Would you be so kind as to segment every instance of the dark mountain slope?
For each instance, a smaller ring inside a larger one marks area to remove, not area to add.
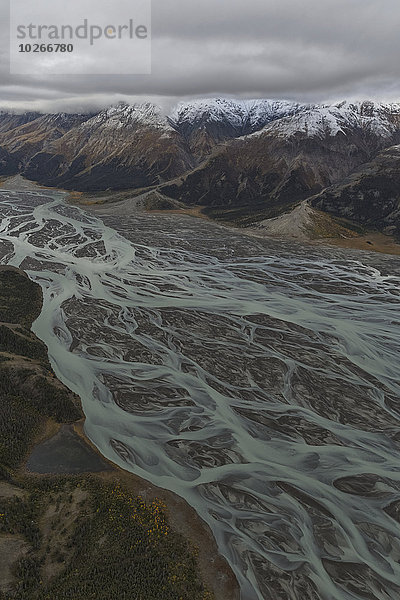
[[[124,189],[154,185],[172,178],[192,168],[193,161],[182,138],[167,122],[156,107],[150,104],[130,106],[123,103],[105,110],[81,125],[72,129],[65,135],[48,146],[46,150],[33,156],[24,170],[24,175],[45,184],[80,190]]]
[[[313,206],[328,213],[348,219],[372,229],[382,230],[400,238],[400,146],[394,146],[382,152],[370,162],[363,165],[349,176],[339,183],[329,187],[313,198],[311,202]]]

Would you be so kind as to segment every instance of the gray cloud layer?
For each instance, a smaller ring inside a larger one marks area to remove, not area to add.
[[[344,98],[400,100],[400,5],[398,0],[201,0],[153,0],[153,73],[148,76],[75,76],[27,77],[10,75],[7,60],[8,32],[8,17],[6,7],[2,5],[0,31],[0,106],[4,108],[53,110],[82,110],[100,107],[120,99],[133,100],[150,99],[167,107],[179,99],[205,96],[264,97],[289,98],[305,101],[330,101]]]

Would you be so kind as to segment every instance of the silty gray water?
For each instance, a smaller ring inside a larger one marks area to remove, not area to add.
[[[81,396],[86,416],[86,432],[105,456],[128,470],[184,497],[211,526],[222,554],[228,559],[239,580],[243,599],[304,600],[393,600],[400,597],[400,394],[398,357],[400,346],[399,292],[400,266],[396,257],[255,240],[210,223],[185,217],[138,214],[118,216],[118,209],[93,215],[65,203],[61,193],[0,191],[0,262],[22,267],[44,290],[44,307],[33,329],[47,344],[54,369],[62,381]]]

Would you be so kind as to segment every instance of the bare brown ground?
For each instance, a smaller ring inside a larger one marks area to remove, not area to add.
[[[396,242],[392,236],[388,236],[381,233],[370,233],[365,235],[351,238],[339,238],[319,240],[313,242],[319,244],[330,245],[343,248],[358,249],[396,255],[400,255],[400,244]]]
[[[187,215],[200,218],[207,220],[212,220],[201,211],[206,207],[202,206],[195,206],[190,208],[174,209],[146,209],[146,213],[147,212],[154,214],[168,214]]]
[[[23,490],[5,481],[0,481],[0,498],[5,499],[16,497],[22,498],[25,494]]]
[[[0,563],[0,591],[4,592],[10,589],[14,581],[14,577],[12,573],[12,567],[22,556],[28,552],[29,546],[22,536],[19,535],[3,534],[0,537],[0,554],[1,558]]]

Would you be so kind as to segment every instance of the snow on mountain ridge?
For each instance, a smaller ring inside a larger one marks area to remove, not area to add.
[[[266,132],[289,138],[298,135],[321,138],[327,136],[345,135],[353,127],[387,139],[400,129],[400,103],[383,103],[371,101],[362,101],[354,102],[344,101],[332,104],[308,104],[285,100],[258,99],[248,100],[238,100],[226,98],[205,98],[179,102],[167,116],[156,104],[148,102],[130,104],[123,102],[108,107],[95,114],[84,115],[64,113],[45,114],[35,113],[26,113],[22,115],[14,115],[0,111],[0,120],[13,119],[16,125],[32,121],[36,118],[49,123],[71,125],[82,116],[83,123],[76,126],[82,131],[88,133],[92,130],[107,128],[107,130],[134,130],[138,128],[151,128],[161,130],[167,137],[177,131],[188,138],[197,132],[207,132],[218,141],[228,138],[249,135],[260,135]]]
[[[117,105],[113,105],[101,111],[82,125],[83,128],[89,128],[106,127],[112,129],[132,128],[139,126],[150,127],[172,132],[173,128],[169,124],[166,117],[162,113],[160,107],[149,102],[139,103],[131,105],[120,101]]]
[[[331,137],[341,134],[346,135],[348,130],[356,128],[384,138],[390,138],[400,127],[400,104],[387,104],[368,101],[360,102],[349,102],[345,101],[335,104],[328,104],[316,105],[304,110],[300,110],[293,115],[283,117],[267,124],[263,128],[251,135],[260,135],[266,132],[272,133],[277,136],[290,138],[298,134],[305,134],[309,137],[323,138],[327,135]]]
[[[312,106],[295,102],[263,99],[259,100],[238,100],[219,98],[214,99],[200,99],[187,102],[180,102],[173,110],[169,117],[170,121],[176,129],[202,126],[223,121],[238,130],[242,130],[248,133],[263,126],[272,120],[296,113]]]

